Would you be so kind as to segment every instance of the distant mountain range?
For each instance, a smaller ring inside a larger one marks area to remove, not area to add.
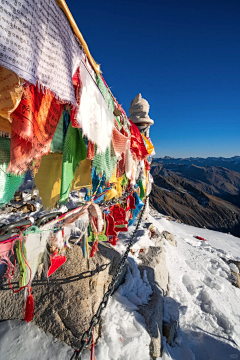
[[[240,156],[235,156],[230,158],[218,157],[198,158],[200,157],[192,158],[193,157],[187,158],[172,158],[168,156],[164,156],[166,157],[152,159],[154,163],[165,164],[175,164],[196,165],[201,167],[206,166],[219,166],[224,167],[228,169],[240,172]]]
[[[151,204],[159,211],[182,221],[187,224],[225,232],[230,232],[234,235],[240,237],[240,156],[236,156],[232,158],[209,158],[205,159],[201,158],[176,159],[167,157],[154,159],[152,164],[151,171],[154,178],[154,184],[150,199]]]

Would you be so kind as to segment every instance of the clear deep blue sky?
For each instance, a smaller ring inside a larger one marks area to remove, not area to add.
[[[84,1],[66,0],[69,7],[82,33],[95,60],[100,63],[103,75],[114,95],[128,113],[131,101],[139,91],[150,104],[150,117],[156,122],[151,128],[150,135],[155,146],[157,156],[187,157],[192,156],[228,156],[240,155],[240,0],[139,0],[88,0]]]

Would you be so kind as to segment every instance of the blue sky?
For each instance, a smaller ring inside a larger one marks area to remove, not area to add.
[[[156,122],[151,128],[150,135],[155,146],[157,156],[187,157],[192,156],[223,156],[228,157],[240,154],[240,0],[234,0],[138,0],[89,0],[85,1],[67,0],[68,5],[82,33],[95,60],[100,63],[103,75],[114,95],[128,113],[131,101],[139,91],[150,104],[150,117]]]

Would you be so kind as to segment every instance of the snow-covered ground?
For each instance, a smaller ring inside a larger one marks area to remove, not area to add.
[[[169,286],[169,292],[165,298],[164,307],[164,317],[166,321],[173,320],[179,320],[179,330],[173,346],[169,347],[163,338],[164,347],[162,360],[219,360],[240,359],[240,290],[231,284],[231,270],[226,260],[240,260],[240,239],[230,235],[189,226],[168,220],[160,214],[155,213],[154,217],[150,216],[150,221],[161,231],[166,230],[174,234],[177,241],[177,247],[172,246],[166,241],[165,246],[170,281]],[[137,239],[133,247],[133,254],[128,257],[129,269],[125,282],[112,297],[103,316],[101,337],[96,346],[96,360],[150,360],[149,350],[150,338],[145,328],[144,318],[137,312],[137,305],[146,304],[151,295],[151,289],[146,276],[142,279],[137,267],[139,250],[143,248],[147,251],[148,246],[153,246],[144,229],[140,228]],[[60,343],[42,332],[33,324],[15,320],[0,323],[0,360],[16,359],[21,360],[70,359],[73,350],[66,345]],[[120,253],[124,252],[130,234],[124,234],[116,248]],[[90,354],[87,350],[81,360],[90,360]],[[206,239],[207,242],[195,239],[197,235]]]
[[[163,360],[171,359],[182,360],[188,359],[205,360],[213,360],[240,359],[240,290],[231,284],[231,270],[226,260],[240,260],[240,239],[227,234],[193,227],[167,220],[161,216],[150,219],[160,230],[164,229],[174,234],[177,241],[177,248],[165,243],[168,270],[170,276],[169,292],[165,300],[164,317],[168,320],[179,318],[180,326],[174,348],[166,345]],[[207,241],[198,240],[194,236],[204,237]]]

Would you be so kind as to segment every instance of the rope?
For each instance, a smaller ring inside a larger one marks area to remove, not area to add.
[[[9,285],[13,292],[16,293],[20,292],[23,289],[30,286],[31,281],[32,273],[31,269],[25,257],[22,244],[22,238],[20,237],[21,250],[23,258],[24,258],[24,260],[30,271],[30,277],[28,282],[27,285],[21,287],[17,290],[14,290],[11,284],[10,279],[9,277]],[[15,259],[14,266],[11,276],[11,278],[13,277],[16,265],[16,258],[15,254],[12,249],[12,254],[13,254]]]
[[[109,284],[107,292],[104,294],[102,302],[101,302],[95,315],[93,316],[88,330],[83,333],[81,340],[81,344],[79,349],[77,352],[75,351],[70,360],[81,360],[81,355],[84,349],[89,346],[92,338],[93,329],[98,325],[101,319],[102,312],[106,307],[110,297],[113,293],[115,289],[115,286],[118,280],[124,266],[129,253],[131,247],[135,238],[143,216],[145,209],[147,201],[148,196],[147,196],[143,207],[137,224],[121,261],[118,266],[110,284]]]

